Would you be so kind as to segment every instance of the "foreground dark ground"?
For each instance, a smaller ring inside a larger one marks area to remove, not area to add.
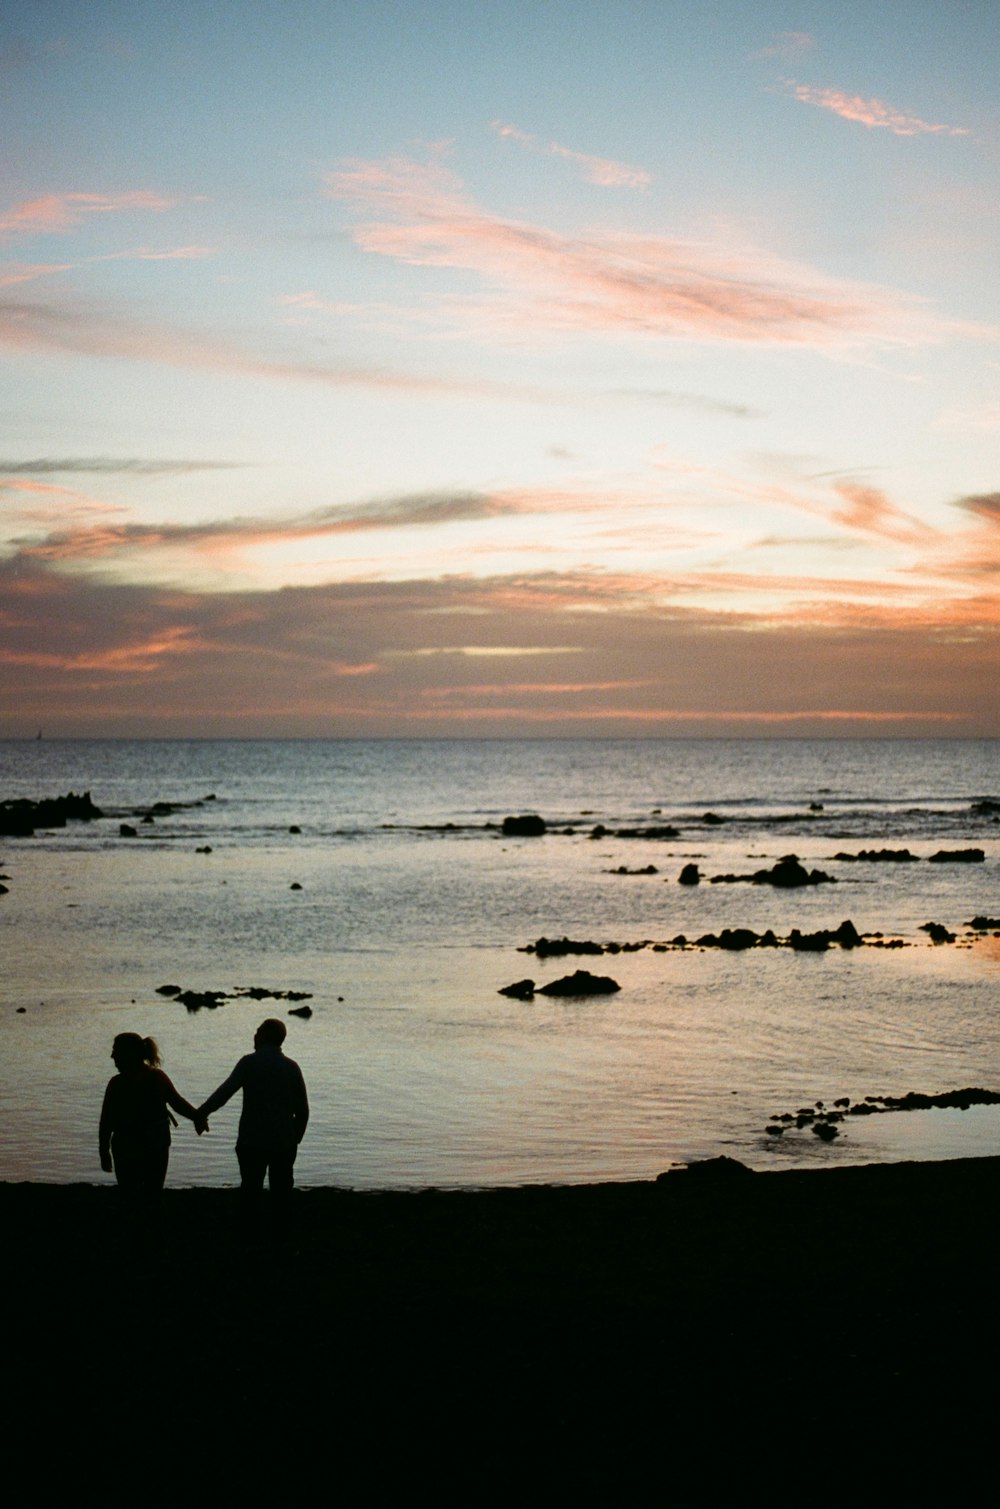
[[[14,1392],[5,1416],[10,1450],[24,1453],[35,1480],[109,1490],[129,1474],[136,1497],[183,1499],[190,1491],[292,1496],[308,1491],[368,1500],[404,1492],[467,1500],[578,1494],[681,1503],[735,1502],[763,1491],[781,1501],[902,1492],[917,1502],[953,1498],[993,1479],[998,1334],[997,1249],[1000,1158],[762,1175],[704,1164],[653,1183],[443,1194],[296,1192],[286,1228],[245,1227],[233,1191],[167,1191],[157,1231],[144,1241],[122,1220],[113,1188],[0,1185],[4,1231],[7,1373]]]

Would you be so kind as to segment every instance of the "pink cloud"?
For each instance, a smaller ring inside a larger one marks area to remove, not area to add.
[[[651,184],[652,176],[648,171],[608,158],[586,154],[554,142],[542,145],[531,135],[510,124],[494,121],[491,128],[503,139],[513,141],[527,150],[540,155],[554,156],[577,163],[589,181],[603,187],[643,189]]]
[[[353,232],[356,243],[368,251],[418,266],[449,267],[477,273],[502,296],[496,306],[497,318],[526,330],[584,330],[674,338],[836,346],[877,339],[908,342],[926,335],[931,320],[893,292],[840,282],[758,252],[736,254],[667,236],[598,232],[586,237],[568,237],[542,227],[493,217],[465,197],[458,178],[443,166],[392,159],[385,162],[353,162],[327,175],[326,193],[356,207],[364,217]]]
[[[59,233],[75,228],[89,215],[134,210],[161,212],[173,207],[178,201],[147,191],[133,191],[116,195],[102,195],[87,193],[52,194],[18,203],[4,215],[0,216],[0,234],[34,235]]]
[[[77,575],[19,558],[0,562],[0,705],[15,710],[10,729],[124,733],[153,727],[183,733],[432,733],[459,722],[472,732],[529,723],[536,731],[698,730],[831,727],[996,733],[996,627],[981,622],[955,656],[954,622],[901,608],[894,612],[845,612],[840,619],[805,614],[797,621],[730,611],[684,611],[626,578],[595,598],[593,578],[554,576],[352,584],[271,592],[211,593],[144,588]],[[536,662],[517,656],[509,662],[510,679],[482,680],[482,660],[460,655],[394,653],[448,646],[461,625],[482,644],[549,647],[552,654]]]
[[[844,502],[845,506],[834,511],[831,518],[851,530],[905,544],[928,544],[940,538],[936,532],[913,518],[893,504],[881,490],[849,482],[834,483],[834,491]]]
[[[835,89],[799,85],[793,80],[787,80],[787,86],[798,100],[828,110],[845,119],[857,122],[873,129],[885,129],[900,137],[930,134],[953,136],[965,136],[970,134],[968,128],[926,122],[918,117],[905,115],[876,98],[866,100],[859,96],[852,96]]]

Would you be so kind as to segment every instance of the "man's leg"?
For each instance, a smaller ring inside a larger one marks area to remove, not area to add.
[[[255,1199],[262,1193],[267,1161],[266,1151],[237,1143],[236,1151],[241,1173],[241,1185],[243,1193],[250,1199]]]
[[[269,1186],[273,1195],[286,1196],[290,1194],[294,1185],[293,1169],[296,1153],[296,1149],[289,1150],[273,1150],[268,1154]]]

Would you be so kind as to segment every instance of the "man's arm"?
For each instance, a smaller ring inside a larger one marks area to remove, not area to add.
[[[203,1120],[214,1111],[229,1101],[238,1089],[242,1088],[245,1060],[240,1060],[230,1075],[207,1099],[198,1109],[198,1116]]]
[[[303,1075],[300,1068],[296,1064],[297,1090],[295,1113],[297,1141],[301,1142],[307,1126],[309,1117],[309,1104]]]
[[[113,1165],[110,1146],[113,1127],[113,1104],[115,1096],[115,1080],[112,1079],[107,1086],[103,1102],[99,1126],[99,1157],[102,1170],[106,1172],[113,1172]]]

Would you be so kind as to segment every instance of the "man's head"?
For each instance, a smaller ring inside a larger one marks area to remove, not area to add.
[[[286,1037],[286,1028],[283,1022],[277,1019],[266,1019],[258,1028],[255,1034],[254,1041],[255,1047],[270,1046],[281,1047]]]

